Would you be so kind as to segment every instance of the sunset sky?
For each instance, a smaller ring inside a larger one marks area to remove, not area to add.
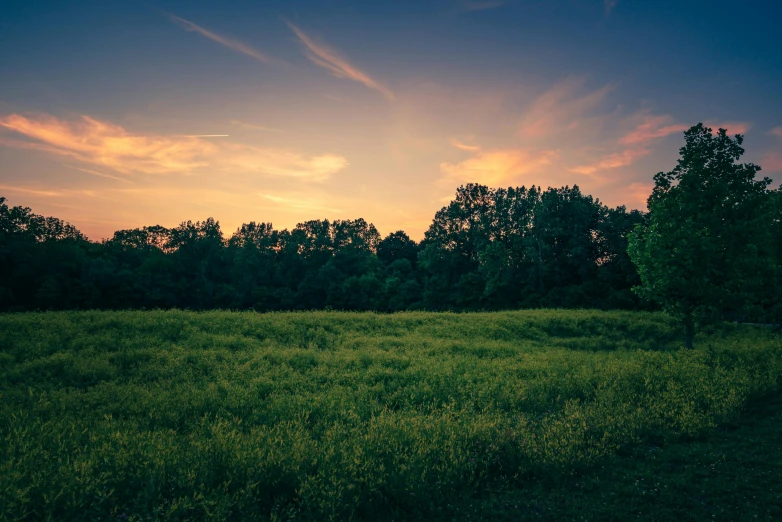
[[[94,240],[112,236],[113,230],[215,217],[229,236],[242,222],[265,221],[281,229],[309,219],[367,219],[385,235],[400,228],[420,240],[435,212],[450,200],[459,185],[473,181],[495,187],[576,185],[609,205],[644,209],[654,173],[674,167],[684,130],[700,121],[746,135],[744,160],[758,163],[777,186],[782,180],[782,2],[697,0],[417,0],[89,1],[51,2],[10,0],[0,12],[0,192],[9,202],[69,221]]]

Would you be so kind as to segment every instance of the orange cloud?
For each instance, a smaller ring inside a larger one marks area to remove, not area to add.
[[[54,154],[68,156],[85,163],[103,166],[124,174],[135,172],[150,174],[187,174],[203,169],[230,170],[234,173],[245,173],[323,181],[349,164],[344,157],[334,154],[308,156],[285,149],[261,148],[227,142],[214,143],[199,138],[180,136],[132,136],[122,127],[84,116],[75,121],[61,120],[48,115],[29,117],[13,114],[0,118],[0,125],[37,142],[2,140],[0,144],[13,147],[33,148]]]
[[[580,119],[584,114],[598,106],[613,87],[608,85],[582,96],[578,96],[577,91],[581,89],[583,81],[579,79],[568,79],[555,85],[538,98],[522,120],[520,132],[521,136],[527,138],[541,138],[558,131],[574,129],[580,125]]]
[[[643,122],[639,125],[631,132],[620,139],[619,142],[625,145],[632,145],[646,143],[655,139],[665,137],[669,135],[687,130],[689,126],[682,124],[671,124],[672,117],[666,115],[660,116],[652,116],[646,115]]]
[[[299,28],[287,20],[287,24],[307,49],[307,57],[314,63],[330,71],[336,77],[353,80],[379,92],[389,100],[394,100],[395,96],[390,90],[350,63],[336,51],[320,43],[317,43]]]
[[[166,13],[170,19],[188,31],[196,32],[222,45],[242,54],[249,56],[263,63],[271,63],[272,59],[265,54],[241,42],[217,34],[207,30],[187,20],[181,18],[169,13]]]
[[[518,181],[520,176],[527,174],[534,173],[545,166],[550,165],[552,161],[558,157],[558,152],[553,150],[546,150],[538,152],[519,149],[500,149],[485,151],[477,151],[473,157],[456,164],[444,162],[439,165],[445,177],[442,181],[451,186],[455,183],[478,183],[495,187],[502,186]]]
[[[638,159],[648,154],[651,151],[644,149],[628,149],[618,153],[611,154],[591,164],[579,166],[569,169],[571,172],[588,175],[591,175],[598,171],[608,169],[612,169],[629,165],[633,163]]]
[[[76,121],[66,121],[42,114],[30,118],[16,114],[0,117],[0,125],[38,141],[29,146],[48,152],[72,157],[80,161],[101,165],[123,173],[136,172],[154,173],[185,172],[208,165],[197,157],[215,153],[218,147],[208,142],[197,138],[184,138],[132,136],[121,127],[85,116]]]

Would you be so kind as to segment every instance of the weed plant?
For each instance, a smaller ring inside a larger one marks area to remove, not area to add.
[[[782,378],[782,345],[778,334],[766,328],[722,324],[696,337],[696,350],[682,350],[682,334],[667,316],[655,313],[546,310],[492,313],[407,313],[393,314],[318,312],[257,314],[253,313],[164,311],[0,314],[0,520],[47,519],[98,520],[203,519],[399,519],[437,516],[448,504],[572,475],[634,446],[694,438],[736,417],[751,399],[778,389]]]

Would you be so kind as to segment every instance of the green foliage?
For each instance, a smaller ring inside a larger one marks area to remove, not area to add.
[[[692,334],[695,321],[708,319],[726,311],[739,311],[756,302],[764,287],[775,282],[765,275],[772,272],[775,261],[772,237],[771,193],[767,189],[770,179],[755,180],[760,166],[736,163],[744,152],[742,135],[730,138],[722,128],[715,136],[710,129],[700,124],[685,132],[685,146],[681,148],[677,166],[670,172],[656,174],[654,190],[648,201],[649,212],[647,225],[637,227],[629,239],[629,253],[639,272],[641,285],[636,288],[639,295],[663,305],[664,309],[682,320],[685,327],[688,347],[692,346]]]
[[[654,442],[632,446],[590,470],[551,480],[540,480],[524,488],[444,506],[441,519],[507,521],[617,521],[637,520],[653,522],[670,520],[700,522],[707,520],[762,520],[770,522],[782,519],[782,437],[779,427],[782,422],[782,394],[775,393],[752,403],[740,419],[695,439],[669,443]]]
[[[570,476],[644,443],[660,443],[698,436],[735,417],[749,399],[780,387],[782,354],[778,335],[769,329],[723,324],[702,333],[701,350],[678,351],[676,324],[665,315],[647,312],[541,311],[463,314],[411,312],[393,315],[325,312],[255,314],[251,313],[158,311],[154,312],[59,312],[0,315],[0,519],[260,519],[396,519],[444,517],[444,505]]]
[[[431,310],[506,309],[541,306],[638,309],[640,304],[635,296],[629,295],[629,288],[637,282],[637,274],[627,255],[626,236],[642,216],[637,212],[627,213],[624,207],[609,209],[590,196],[583,194],[577,186],[543,190],[537,187],[497,189],[475,184],[469,184],[458,189],[455,200],[438,212],[426,234],[419,260],[424,276],[424,307]]]
[[[86,240],[72,227],[53,218],[38,216],[25,207],[9,207],[0,199],[0,311],[55,309],[146,309],[151,308],[289,310],[329,309],[391,311],[422,309],[437,310],[483,310],[546,306],[638,309],[640,301],[628,291],[638,277],[626,254],[626,235],[641,215],[621,208],[609,209],[575,187],[541,191],[537,187],[497,189],[472,184],[458,188],[455,200],[438,212],[421,245],[399,230],[382,239],[374,226],[364,220],[310,220],[290,230],[275,230],[271,223],[244,223],[227,240],[216,220],[187,221],[171,229],[159,225],[115,232],[112,238],[97,244]]]

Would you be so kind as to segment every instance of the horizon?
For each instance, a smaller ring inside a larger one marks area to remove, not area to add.
[[[228,7],[203,1],[101,5],[82,1],[63,7],[36,0],[12,5],[0,23],[0,68],[5,76],[0,97],[0,192],[9,202],[71,223],[93,241],[111,237],[114,231],[158,224],[168,228],[213,216],[228,235],[248,221],[272,222],[279,231],[313,219],[341,220],[363,218],[385,235],[400,229],[419,242],[436,212],[451,201],[458,186],[472,182],[492,187],[576,185],[608,206],[645,210],[655,173],[675,167],[683,131],[700,122],[746,136],[744,162],[756,162],[777,185],[782,177],[782,57],[776,51],[774,20],[782,14],[782,7],[749,1],[739,11],[726,2],[636,3],[620,0],[515,1],[511,0],[359,3],[352,0],[240,3]]]

